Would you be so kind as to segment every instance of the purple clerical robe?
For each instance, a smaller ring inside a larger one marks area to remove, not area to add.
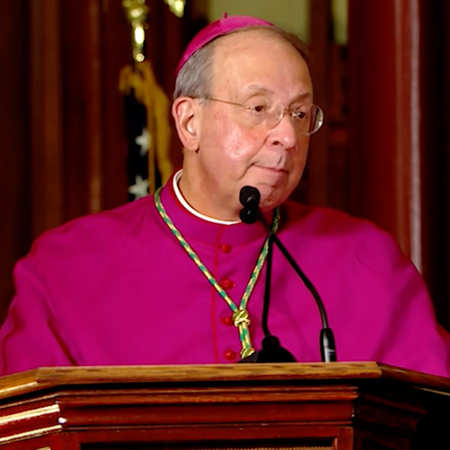
[[[35,242],[30,253],[15,266],[16,295],[0,333],[0,375],[42,366],[97,365],[195,364],[237,362],[241,347],[238,331],[232,323],[230,308],[211,285],[162,220],[150,196],[111,211],[92,215],[72,221],[43,235]],[[281,218],[278,236],[316,287],[323,300],[336,341],[338,361],[372,360],[438,375],[450,376],[450,337],[436,324],[433,308],[421,277],[390,236],[369,222],[328,209],[308,207],[288,202],[281,206]],[[266,236],[261,224],[224,225],[207,222],[189,213],[178,201],[170,183],[161,191],[162,202],[173,222],[231,298],[239,304]],[[279,251],[274,248],[269,329],[300,362],[320,361],[319,336],[321,321],[314,299]],[[264,268],[249,301],[250,331],[253,346],[259,349],[263,336],[261,321],[265,272]]]

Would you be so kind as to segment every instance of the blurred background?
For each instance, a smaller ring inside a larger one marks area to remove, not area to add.
[[[156,185],[164,180],[158,153],[162,145],[173,168],[181,163],[181,152],[168,111],[176,65],[189,39],[205,24],[222,16],[224,12],[259,16],[299,35],[309,46],[313,55],[311,69],[315,90],[315,102],[324,109],[326,120],[321,132],[313,136],[307,170],[292,198],[303,203],[328,206],[370,219],[393,235],[424,277],[434,301],[439,321],[450,330],[450,136],[448,130],[450,111],[450,3],[443,0],[190,0],[146,0],[145,59],[152,73],[138,77],[140,85],[147,80],[142,101],[129,73],[137,73],[133,47],[137,36],[120,0],[2,0],[0,19],[0,247],[0,324],[14,292],[12,270],[15,262],[29,251],[34,238],[47,230],[79,216],[116,207],[142,195],[142,180],[151,178]],[[143,160],[146,168],[135,169]],[[129,0],[129,7],[140,2]]]

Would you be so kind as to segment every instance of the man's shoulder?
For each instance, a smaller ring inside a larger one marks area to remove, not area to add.
[[[87,252],[91,249],[107,249],[124,240],[139,235],[139,231],[143,226],[151,227],[154,208],[152,198],[149,196],[114,209],[92,214],[77,218],[44,233],[36,239],[29,255],[40,252],[59,254],[77,249]]]
[[[385,233],[376,224],[366,219],[353,216],[345,212],[327,207],[308,206],[292,201],[287,201],[283,205],[281,214],[288,228],[300,229],[304,232],[309,232],[321,234],[325,234],[356,233],[360,232],[365,233],[377,232]]]
[[[376,224],[367,219],[353,216],[345,212],[326,207],[307,206],[290,201],[284,204],[282,210],[282,229],[285,233],[318,245],[336,245],[341,248],[345,247],[356,254],[383,253],[387,251],[397,253],[399,249],[398,243],[389,233]]]

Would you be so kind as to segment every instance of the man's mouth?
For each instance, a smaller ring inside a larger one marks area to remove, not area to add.
[[[283,167],[272,166],[268,166],[256,165],[257,168],[270,172],[277,173],[288,173],[286,169]]]

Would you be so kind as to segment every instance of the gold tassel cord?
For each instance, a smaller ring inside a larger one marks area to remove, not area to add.
[[[165,3],[169,6],[170,10],[173,14],[179,18],[183,17],[185,8],[186,2],[185,0],[165,0]]]
[[[148,15],[148,8],[145,4],[145,0],[123,0],[122,3],[126,15],[132,27],[132,35],[133,57],[134,61],[141,62],[145,60],[144,48],[145,38],[145,28]]]
[[[163,90],[156,82],[151,65],[149,61],[145,61],[140,63],[136,63],[134,66],[128,65],[121,70],[119,78],[119,91],[128,96],[133,90],[136,100],[140,102],[146,107],[147,115],[147,127],[150,138],[148,153],[149,174],[148,178],[149,186],[149,193],[154,194],[156,187],[156,173],[155,160],[156,160],[163,184],[167,181],[173,171],[173,167],[170,157],[170,128],[168,120],[169,108],[169,101]]]

